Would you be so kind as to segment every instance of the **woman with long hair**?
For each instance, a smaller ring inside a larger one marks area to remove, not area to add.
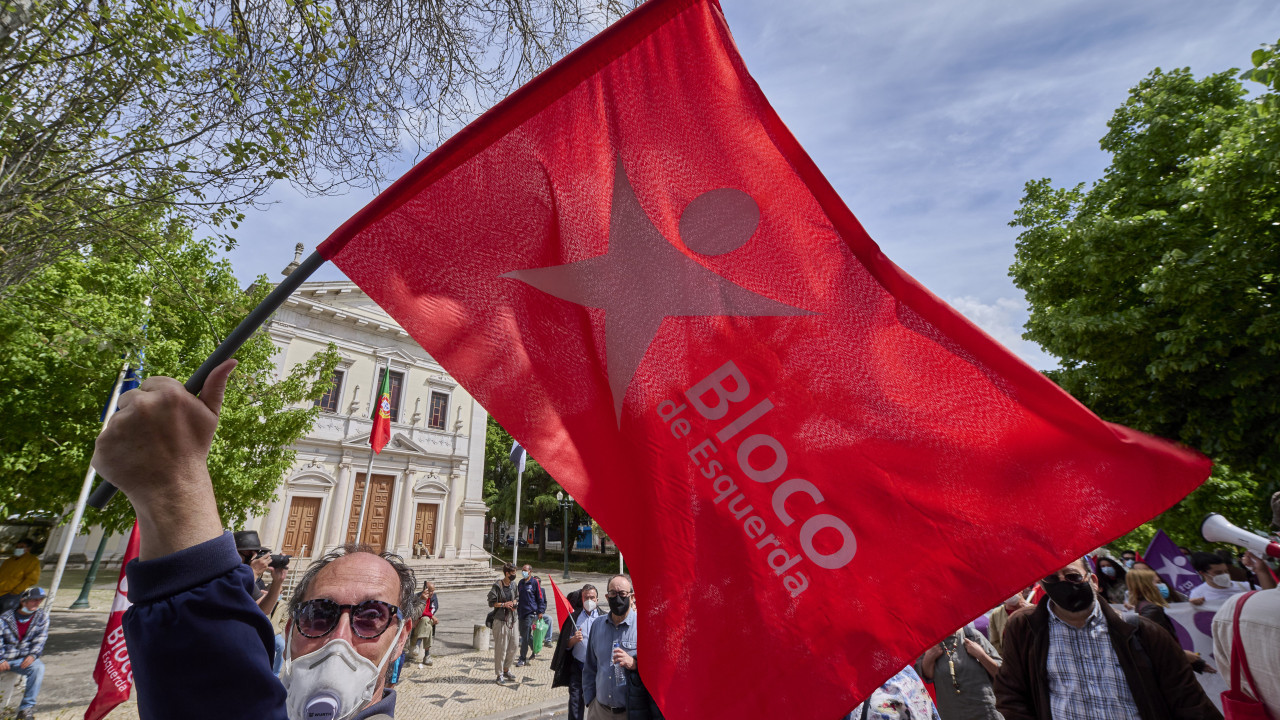
[[[1104,556],[1096,558],[1097,575],[1102,593],[1110,603],[1117,604],[1125,602],[1126,579],[1126,571],[1122,564],[1110,557]]]
[[[1135,608],[1139,615],[1154,622],[1164,628],[1178,642],[1178,638],[1175,628],[1164,610],[1169,606],[1169,602],[1158,588],[1159,576],[1151,570],[1136,567],[1128,572],[1125,580],[1130,599],[1129,604]],[[1217,673],[1198,654],[1183,650],[1196,673]]]

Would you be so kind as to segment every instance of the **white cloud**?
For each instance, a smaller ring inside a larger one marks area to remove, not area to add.
[[[1057,362],[1037,345],[1022,338],[1023,327],[1029,315],[1026,303],[1017,299],[1001,297],[990,303],[984,302],[973,296],[947,298],[948,304],[958,311],[1027,363],[1040,370],[1050,369],[1057,366]]]
[[[921,0],[917,2],[824,0],[730,0],[723,8],[747,65],[778,112],[887,256],[940,296],[954,298],[969,315],[1039,368],[1054,364],[1018,337],[1025,313],[1007,273],[1013,261],[1017,230],[1008,226],[1027,180],[1050,177],[1060,186],[1098,179],[1108,160],[1097,144],[1114,109],[1124,102],[1129,88],[1155,68],[1191,67],[1198,76],[1245,64],[1259,43],[1273,42],[1280,23],[1280,4],[1270,0],[1242,0],[1228,4],[1186,0],[1072,0],[1014,3],[1004,0]],[[280,202],[265,212],[252,212],[239,233],[241,247],[231,257],[242,280],[264,272],[274,277],[291,258],[295,241],[314,247],[374,195],[367,190],[336,198],[306,198],[282,185],[272,196]],[[395,177],[411,165],[406,156],[389,175]],[[331,266],[320,277],[339,276]]]

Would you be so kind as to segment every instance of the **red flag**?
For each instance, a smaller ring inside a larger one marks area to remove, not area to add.
[[[562,627],[567,619],[571,618],[573,614],[572,606],[566,597],[556,584],[552,577],[548,574],[548,578],[551,583],[555,597],[557,616],[558,621]]]
[[[99,720],[120,704],[128,700],[133,685],[131,667],[122,626],[122,616],[131,604],[127,597],[127,583],[125,567],[138,556],[139,548],[138,526],[135,521],[122,563],[117,588],[97,662],[92,673],[92,678],[99,688],[85,714],[85,720]]]
[[[340,228],[319,248],[439,361],[610,532],[634,573],[644,680],[669,718],[837,717],[939,639],[1035,580],[1168,508],[1205,478],[1209,461],[1162,441],[1103,422],[888,261],[775,114],[744,67],[715,0],[651,0],[460,132]]]
[[[380,453],[390,439],[390,417],[391,413],[390,386],[390,373],[389,368],[384,372],[379,396],[372,414],[373,425],[370,436],[370,444],[374,453]]]

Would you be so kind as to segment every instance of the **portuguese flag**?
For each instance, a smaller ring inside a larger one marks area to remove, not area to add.
[[[391,403],[390,398],[390,376],[389,371],[384,371],[379,397],[372,414],[373,426],[370,437],[370,445],[375,453],[380,453],[390,438]]]

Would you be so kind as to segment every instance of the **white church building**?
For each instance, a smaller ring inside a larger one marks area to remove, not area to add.
[[[374,458],[361,542],[409,557],[420,537],[434,558],[481,558],[487,508],[482,499],[487,413],[387,314],[351,281],[304,282],[263,328],[280,351],[276,357],[279,378],[334,343],[341,358],[326,394],[318,401],[319,415],[311,430],[295,444],[296,458],[266,512],[236,530],[257,530],[265,547],[301,558],[317,558],[325,551],[355,539],[370,457],[370,410],[389,359],[391,392],[391,440]],[[94,527],[73,540],[70,557],[93,556],[102,532]],[[119,559],[128,538],[122,535],[109,543],[105,559]],[[61,528],[48,544],[45,563],[51,563],[59,550]]]

